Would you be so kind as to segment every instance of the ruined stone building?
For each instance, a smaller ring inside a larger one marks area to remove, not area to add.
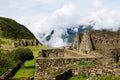
[[[74,41],[72,47],[73,49],[78,51],[80,53],[89,53],[94,50],[102,52],[103,54],[107,54],[114,55],[115,58],[115,55],[119,57],[120,57],[118,54],[119,54],[117,51],[114,50],[118,49],[117,50],[119,49],[120,51],[120,31],[114,32],[104,30],[102,31],[85,31],[82,36],[78,33],[76,33],[76,35],[74,39]]]
[[[13,44],[12,45],[13,47],[26,46],[34,46],[43,45],[36,40],[32,39],[17,39],[19,40],[14,40]]]
[[[93,54],[91,53],[95,51],[97,55],[101,52],[103,53],[101,54],[107,54],[109,53],[115,61],[115,62],[119,62],[120,60],[120,34],[119,30],[118,32],[100,31],[85,31],[82,35],[78,33],[76,33],[72,47],[67,49],[66,48],[58,49],[50,49],[39,51],[37,61],[36,59],[35,72],[34,79],[37,80],[43,80],[41,79],[50,80],[69,80],[65,77],[68,76],[68,77],[76,75],[78,76],[81,76],[80,72],[84,71],[83,72],[82,74],[84,73],[88,76],[92,76],[92,75],[96,76],[101,75],[101,76],[106,75],[108,76],[109,75],[111,76],[120,75],[114,68],[112,64],[108,66],[109,65],[105,63],[107,62],[103,60],[105,62],[101,62],[100,59],[103,59],[104,56],[100,56],[92,55]],[[81,61],[86,61],[84,62],[90,61],[95,64],[94,66],[90,67],[85,67],[83,68],[79,67],[76,68],[74,64],[75,64]],[[107,60],[106,56],[105,59]],[[120,71],[120,68],[116,68],[119,69]],[[73,67],[70,66],[73,65]],[[109,57],[108,59],[110,59]],[[103,67],[104,65],[104,69]]]

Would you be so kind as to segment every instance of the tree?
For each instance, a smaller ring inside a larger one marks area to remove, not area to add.
[[[15,50],[14,53],[14,60],[22,60],[20,61],[32,60],[34,58],[33,55],[33,51],[32,53],[31,49],[27,48],[19,48]]]

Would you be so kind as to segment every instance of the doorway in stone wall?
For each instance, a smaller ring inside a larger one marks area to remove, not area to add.
[[[117,62],[118,64],[119,60],[119,56],[117,55],[115,55],[115,62]]]
[[[112,50],[112,55],[115,57],[113,57],[115,62],[118,63],[120,60],[120,48],[116,48]]]

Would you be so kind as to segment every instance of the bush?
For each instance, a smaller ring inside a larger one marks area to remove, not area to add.
[[[33,58],[33,52],[28,48],[18,48],[18,49],[14,51],[14,60],[22,60],[20,61],[32,60]]]
[[[13,66],[16,62],[13,60],[13,56],[12,53],[11,53],[8,51],[7,51],[0,49],[0,76]]]

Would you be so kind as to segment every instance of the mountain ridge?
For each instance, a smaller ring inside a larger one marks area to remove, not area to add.
[[[35,36],[31,33],[33,32],[31,32],[23,25],[19,23],[12,19],[3,17],[0,17],[0,36],[2,37],[16,39],[35,39]]]

